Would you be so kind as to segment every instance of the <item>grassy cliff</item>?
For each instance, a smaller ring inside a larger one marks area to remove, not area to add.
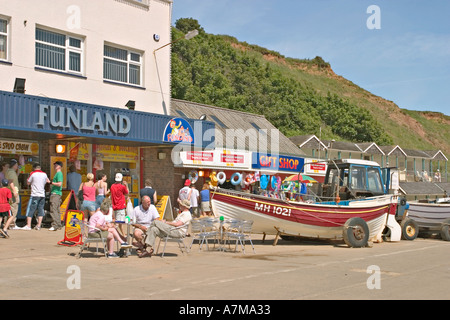
[[[310,134],[318,134],[322,127],[322,138],[359,142],[373,141],[380,145],[398,144],[403,148],[429,150],[439,149],[450,155],[450,117],[440,113],[420,112],[401,109],[393,102],[374,95],[333,72],[332,67],[319,56],[311,60],[287,58],[276,52],[256,45],[251,45],[226,35],[214,35],[206,33],[195,19],[180,19],[172,30],[174,39],[182,37],[184,33],[195,28],[200,31],[198,36],[188,41],[177,41],[172,48],[172,97],[181,99],[264,115],[274,125],[287,136]]]

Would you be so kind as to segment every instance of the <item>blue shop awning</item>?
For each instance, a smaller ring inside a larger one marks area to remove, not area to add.
[[[37,140],[43,140],[55,138],[69,139],[76,136],[80,140],[85,140],[91,143],[145,145],[162,144],[169,145],[184,144],[196,147],[205,147],[211,145],[215,135],[206,134],[210,130],[214,130],[214,123],[197,119],[175,118],[171,116],[82,103],[22,94],[0,91],[0,136],[12,138],[27,138]],[[203,137],[208,137],[208,141],[204,141]]]

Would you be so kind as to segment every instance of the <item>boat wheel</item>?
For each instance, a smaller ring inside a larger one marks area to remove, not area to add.
[[[441,238],[446,241],[450,241],[450,219],[446,219],[442,224],[441,229]]]
[[[347,220],[344,226],[343,231],[343,237],[346,244],[350,247],[355,247],[359,248],[367,245],[369,236],[369,229],[367,224],[362,218],[354,217],[356,218],[351,218]]]
[[[407,240],[413,240],[417,238],[419,230],[417,223],[413,220],[408,218],[401,223],[402,235],[402,239]]]

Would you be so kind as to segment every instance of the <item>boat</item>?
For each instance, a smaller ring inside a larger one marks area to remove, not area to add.
[[[368,242],[382,242],[384,231],[389,228],[390,241],[399,241],[401,236],[401,226],[397,223],[395,215],[397,210],[398,200],[396,195],[386,194],[382,184],[381,171],[378,164],[370,161],[356,160],[339,161],[339,165],[333,162],[337,166],[329,166],[324,184],[321,189],[329,194],[331,190],[337,190],[336,195],[332,201],[326,201],[325,197],[319,197],[317,201],[290,201],[231,190],[217,189],[212,192],[211,203],[214,213],[227,219],[253,220],[253,232],[268,235],[286,235],[290,236],[337,240],[344,240],[349,247],[362,247],[367,246]],[[351,181],[358,182],[358,175],[366,177],[367,185],[376,185],[376,192],[365,186],[359,189],[352,187]],[[370,182],[370,173],[376,183]],[[340,195],[345,198],[341,201]],[[333,180],[331,184],[326,183]],[[337,181],[342,180],[343,184]]]
[[[450,241],[449,227],[450,223],[450,196],[445,198],[440,198],[433,201],[409,201],[408,217],[412,219],[417,225],[419,232],[424,231],[434,233],[439,232],[443,240]]]

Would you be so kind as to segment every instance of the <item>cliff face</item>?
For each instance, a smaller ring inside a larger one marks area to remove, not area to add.
[[[450,154],[450,117],[441,113],[412,111],[399,108],[394,102],[375,95],[335,73],[330,65],[318,56],[313,59],[299,59],[287,58],[276,52],[254,45],[247,44],[229,36],[207,34],[202,30],[199,36],[189,41],[181,41],[172,46],[172,98],[180,99],[264,115],[268,120],[287,136],[310,134],[318,134],[321,127],[322,138],[359,142],[375,142],[380,145],[398,145],[406,149],[431,150],[442,150],[446,155]],[[174,38],[178,38],[182,32],[173,27]]]

